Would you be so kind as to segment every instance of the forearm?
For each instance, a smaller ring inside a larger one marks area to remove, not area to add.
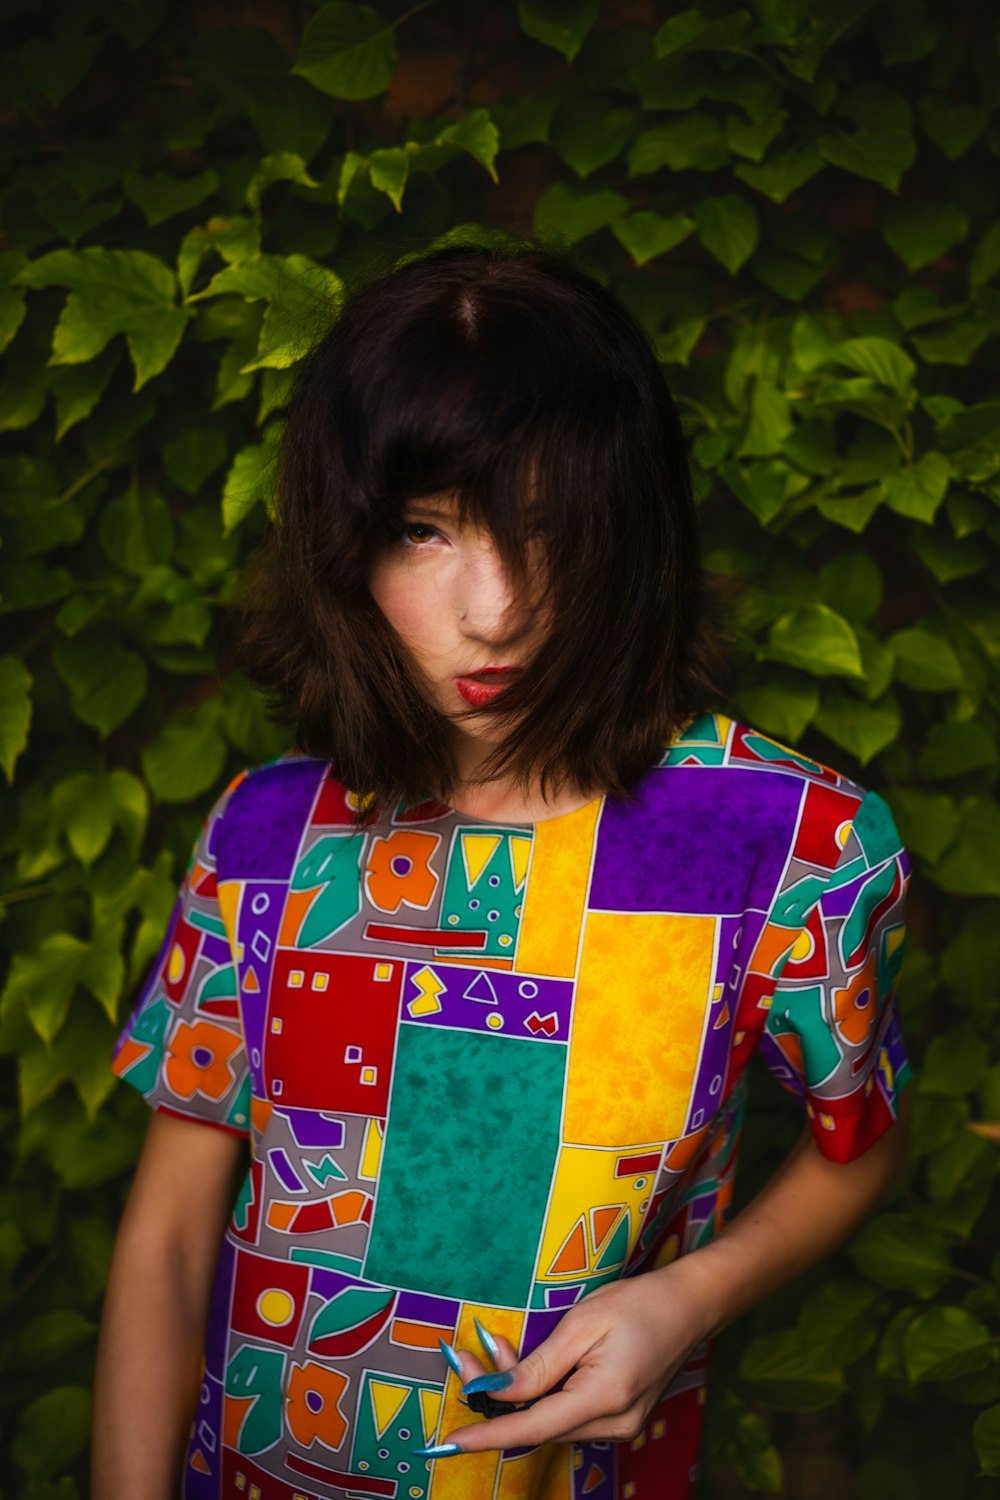
[[[183,1447],[197,1401],[207,1296],[193,1296],[179,1260],[124,1236],[119,1242],[107,1291],[96,1367],[92,1462],[92,1493],[95,1500],[173,1500],[178,1493]]]
[[[682,1267],[695,1295],[704,1302],[706,1335],[712,1337],[760,1300],[834,1250],[862,1224],[897,1178],[905,1162],[909,1131],[910,1095],[903,1092],[898,1121],[863,1155],[845,1166],[822,1158],[811,1139],[804,1135],[756,1197],[722,1229],[713,1241],[662,1271],[665,1275]]]

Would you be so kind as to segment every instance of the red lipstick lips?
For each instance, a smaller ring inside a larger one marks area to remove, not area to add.
[[[481,669],[477,672],[464,674],[455,679],[455,686],[459,694],[473,707],[481,707],[490,703],[502,692],[520,669],[512,666],[496,666]]]

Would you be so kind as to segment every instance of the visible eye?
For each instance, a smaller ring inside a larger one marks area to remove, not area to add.
[[[426,523],[414,522],[404,526],[402,536],[405,543],[417,547],[422,546],[434,539],[437,534],[435,528]]]

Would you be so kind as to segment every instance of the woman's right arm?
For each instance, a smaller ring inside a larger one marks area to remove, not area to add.
[[[246,1159],[246,1140],[229,1132],[162,1113],[154,1113],[116,1242],[102,1320],[96,1367],[92,1460],[92,1500],[176,1500],[185,1443],[198,1397],[204,1336],[220,1243]]]

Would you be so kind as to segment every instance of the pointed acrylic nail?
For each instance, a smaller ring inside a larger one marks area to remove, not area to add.
[[[444,1339],[439,1337],[439,1344],[441,1351],[453,1372],[461,1379],[463,1378],[461,1363],[455,1350]]]
[[[495,1362],[498,1358],[500,1353],[498,1344],[493,1336],[480,1322],[478,1318],[474,1318],[474,1324],[479,1339],[485,1351]]]
[[[441,1458],[453,1456],[460,1454],[464,1451],[459,1445],[452,1443],[447,1443],[423,1448],[418,1448],[411,1450],[416,1456],[435,1458]]]
[[[513,1374],[508,1371],[502,1371],[479,1376],[468,1382],[462,1388],[462,1394],[466,1395],[477,1392],[495,1392],[508,1388],[513,1382]]]

